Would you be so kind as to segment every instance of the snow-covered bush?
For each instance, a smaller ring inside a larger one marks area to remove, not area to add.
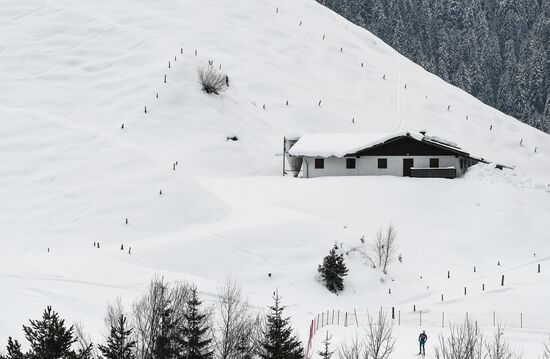
[[[228,87],[228,79],[226,75],[217,70],[212,66],[199,66],[197,70],[198,77],[203,91],[209,94],[214,94],[218,95],[220,92],[225,91]]]

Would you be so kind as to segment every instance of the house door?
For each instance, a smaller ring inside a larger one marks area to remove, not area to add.
[[[403,176],[406,177],[411,177],[412,173],[411,172],[411,168],[414,167],[414,159],[403,159]]]

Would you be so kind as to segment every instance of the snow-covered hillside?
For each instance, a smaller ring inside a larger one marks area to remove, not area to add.
[[[19,333],[20,324],[50,303],[70,320],[80,320],[94,336],[100,331],[105,304],[120,295],[128,304],[141,292],[154,272],[173,280],[184,278],[197,282],[208,299],[229,273],[239,280],[258,308],[270,302],[271,291],[277,286],[303,335],[313,315],[328,308],[418,307],[455,312],[523,312],[548,314],[549,274],[533,275],[536,263],[550,264],[550,245],[546,237],[550,230],[550,137],[487,106],[413,64],[366,31],[355,26],[311,0],[94,1],[32,0],[4,3],[0,15],[0,256],[0,340]],[[499,171],[487,166],[476,166],[464,179],[449,180],[378,177],[299,179],[281,177],[282,136],[313,132],[388,132],[427,129],[428,134],[450,139],[477,155],[515,167],[515,171]],[[339,297],[330,294],[317,282],[316,267],[335,241],[349,248],[359,245],[362,234],[371,243],[378,229],[391,221],[396,227],[404,263],[393,265],[384,285],[380,283],[381,274],[365,264],[363,258],[352,253],[346,291]],[[201,93],[195,69],[211,60],[229,76],[231,85],[220,97]],[[461,293],[465,285],[477,286],[484,281],[491,290],[472,289],[467,297]],[[501,273],[508,277],[505,288],[498,288]],[[120,245],[132,246],[132,255],[120,250]],[[238,136],[239,142],[226,141],[226,136]],[[446,281],[447,269],[457,274]],[[450,300],[439,302],[442,293]]]

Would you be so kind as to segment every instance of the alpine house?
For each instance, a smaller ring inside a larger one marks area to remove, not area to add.
[[[306,134],[298,138],[285,138],[285,157],[293,174],[297,176],[301,173],[304,178],[327,176],[378,175],[386,175],[415,177],[454,178],[462,176],[468,168],[480,162],[489,163],[485,159],[473,155],[461,148],[455,143],[432,136],[427,136],[425,132],[408,132],[390,134],[372,133]],[[284,162],[282,171],[286,174],[287,168]]]

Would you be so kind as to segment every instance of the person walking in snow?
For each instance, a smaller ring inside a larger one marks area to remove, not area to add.
[[[419,339],[419,350],[420,348],[419,354],[425,355],[425,343],[427,342],[428,338],[428,337],[426,334],[425,329],[419,336],[418,341]]]

